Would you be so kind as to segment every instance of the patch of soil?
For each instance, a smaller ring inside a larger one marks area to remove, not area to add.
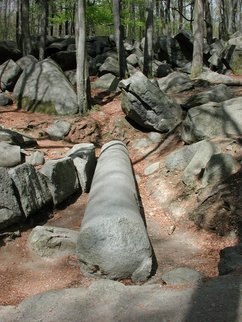
[[[165,177],[162,172],[158,172],[160,176],[144,176],[144,170],[147,165],[158,161],[162,163],[169,152],[182,144],[175,135],[163,138],[159,144],[151,144],[147,147],[138,149],[132,144],[137,140],[147,138],[148,134],[133,127],[126,119],[121,109],[120,97],[116,94],[107,98],[99,97],[99,107],[90,112],[83,119],[93,120],[101,130],[96,145],[97,156],[101,145],[113,139],[118,139],[123,141],[127,144],[137,179],[139,191],[142,200],[148,232],[154,249],[158,265],[157,273],[155,277],[156,283],[162,283],[161,276],[166,270],[181,266],[186,266],[194,268],[203,273],[206,278],[218,275],[217,267],[219,256],[219,252],[222,248],[236,244],[237,240],[235,236],[220,237],[208,232],[198,229],[192,222],[188,220],[187,215],[192,204],[191,198],[186,202],[179,220],[168,215],[157,200],[157,195],[162,195],[164,199],[169,193],[173,195],[174,200],[179,198],[178,180],[176,176]],[[21,237],[11,240],[4,240],[0,249],[0,284],[1,288],[0,299],[0,305],[14,305],[31,295],[47,290],[81,286],[86,287],[93,282],[95,278],[84,276],[80,271],[75,256],[70,256],[55,260],[47,260],[39,257],[31,252],[27,245],[27,240],[32,228],[23,226]],[[54,120],[60,119],[78,123],[78,118],[54,116],[18,111],[14,105],[10,107],[0,107],[0,125],[29,135],[37,139],[38,149],[44,151],[46,159],[63,157],[73,145],[69,142],[61,141],[50,141],[46,135],[45,130]],[[45,224],[79,230],[88,198],[87,194],[71,198],[66,204],[54,210],[53,215]],[[79,138],[79,143],[86,142],[86,137]],[[165,183],[162,189],[161,182]],[[130,281],[124,281],[127,285]],[[30,150],[26,149],[26,154]]]

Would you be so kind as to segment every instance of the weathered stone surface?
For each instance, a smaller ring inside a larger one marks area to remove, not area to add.
[[[17,191],[19,199],[21,202],[21,206],[26,217],[35,214],[40,210],[46,206],[51,205],[52,199],[45,177],[40,173],[30,164],[25,163],[9,170],[9,174],[13,181]]]
[[[238,165],[234,158],[230,155],[228,154],[220,153],[218,154],[214,154],[208,162],[206,166],[203,174],[202,181],[203,186],[205,186],[209,184],[214,184],[225,179],[227,177],[234,173],[235,173],[238,168]]]
[[[10,97],[10,96],[5,93],[0,93],[0,104],[1,106],[12,105],[13,103],[13,101]]]
[[[148,176],[155,172],[159,169],[160,165],[160,163],[158,162],[156,162],[148,166],[144,169],[144,175],[147,176]]]
[[[32,64],[24,70],[17,83],[14,89],[13,96],[17,99],[18,107],[20,108],[24,108],[29,111],[34,111],[43,112],[51,114],[74,114],[78,112],[77,98],[73,88],[61,70],[52,59],[46,59],[35,64]]]
[[[77,247],[77,255],[82,269],[94,274],[107,276],[112,279],[131,278],[135,281],[141,280],[145,280],[150,276],[152,267],[152,253],[150,244],[140,211],[140,207],[130,161],[126,147],[121,141],[111,141],[103,146],[98,161],[94,176],[88,204],[86,208],[80,231]]]
[[[242,243],[238,244],[239,245],[223,248],[220,252],[220,260],[218,265],[219,275],[223,275],[231,273],[242,268]]]
[[[112,57],[108,57],[105,61],[100,67],[99,70],[101,74],[110,73],[116,76],[119,76],[119,65],[118,60]]]
[[[80,186],[81,186],[83,192],[88,192],[90,189],[91,184],[95,169],[96,165],[95,147],[94,144],[90,143],[82,143],[80,144],[74,145],[72,149],[68,151],[67,156],[71,157],[72,158],[77,171]]]
[[[228,76],[228,75],[219,74],[219,73],[208,70],[200,74],[198,78],[197,79],[205,80],[210,82],[211,83],[216,84],[235,85],[242,85],[242,80],[238,78]]]
[[[40,171],[48,178],[48,186],[53,198],[54,205],[57,205],[66,200],[70,196],[76,192],[80,189],[77,176],[76,170],[72,159],[68,157],[54,160],[48,160],[45,164]]]
[[[129,78],[121,81],[119,85],[123,93],[122,102],[122,108],[125,114],[139,125],[148,129],[157,130],[161,132],[167,132],[173,129],[181,120],[181,110],[180,106],[168,98],[164,92],[163,92],[145,76],[142,72],[137,72]]]
[[[76,250],[77,240],[79,233],[76,231],[64,228],[47,226],[36,226],[32,231],[28,239],[28,244],[31,249],[40,256],[43,257],[54,258],[62,256],[70,255],[74,255]]]
[[[234,94],[232,90],[227,86],[223,84],[220,84],[209,90],[191,96],[183,105],[184,108],[187,109],[204,104],[211,102],[222,102],[230,99],[234,97]]]
[[[111,92],[116,90],[118,86],[119,81],[117,77],[114,75],[110,73],[108,73],[101,76],[102,77],[97,78],[93,84],[93,88],[96,89],[101,89],[106,90]]]
[[[190,89],[194,87],[193,83],[189,77],[189,76],[183,73],[179,72],[172,72],[168,76],[160,78],[158,81],[159,88],[163,91],[167,93],[175,93],[185,91]]]
[[[133,53],[129,55],[126,60],[127,60],[127,63],[132,65],[133,66],[138,66],[138,59],[136,54],[134,53]]]
[[[25,162],[36,166],[37,165],[43,165],[45,162],[44,153],[41,151],[34,151],[34,152],[27,156],[26,155]]]
[[[202,274],[195,270],[187,267],[178,267],[167,272],[162,275],[162,279],[166,284],[171,285],[175,285],[180,284],[178,285],[191,284],[196,284],[202,281]]]
[[[19,222],[24,218],[21,212],[20,207],[16,198],[12,181],[6,169],[0,167],[0,197],[1,195],[0,202],[0,229],[2,229],[15,223]]]
[[[57,120],[45,130],[48,135],[49,135],[50,139],[55,140],[60,140],[64,139],[65,136],[68,135],[69,132],[71,128],[71,124],[69,122],[60,120]]]
[[[225,101],[221,103],[208,103],[197,107],[191,108],[188,112],[187,116],[183,123],[182,138],[186,143],[190,143],[219,136],[225,137],[238,136],[242,134],[242,112],[241,107],[242,101],[242,97],[238,97]]]
[[[37,63],[38,62],[37,58],[31,55],[28,55],[24,56],[17,60],[16,63],[19,67],[23,70],[30,65],[34,63]]]
[[[12,91],[19,77],[22,72],[22,69],[11,59],[7,61],[0,66],[0,78],[1,88],[3,91],[7,90]]]
[[[20,147],[16,145],[11,145],[5,142],[0,142],[0,167],[12,167],[17,165],[21,163],[22,159]]]
[[[8,143],[13,145],[17,145],[23,148],[26,147],[36,147],[37,145],[37,140],[30,137],[19,133],[8,129],[0,128],[0,142],[3,142]]]

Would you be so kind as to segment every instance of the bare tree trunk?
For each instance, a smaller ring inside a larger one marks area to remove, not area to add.
[[[153,75],[152,69],[153,53],[153,4],[153,0],[147,0],[147,5],[146,12],[147,10],[146,23],[145,38],[144,57],[144,62],[143,73],[148,77],[152,77]]]
[[[31,39],[29,25],[29,0],[21,0],[21,27],[22,45],[22,51],[23,55],[27,55],[31,53],[32,49]]]
[[[209,0],[205,0],[204,3],[205,14],[206,30],[206,36],[207,42],[208,44],[212,44],[213,40],[213,26],[211,13],[210,2]]]
[[[40,31],[39,50],[39,60],[43,60],[45,55],[46,38],[47,32],[48,14],[48,4],[47,0],[39,0],[40,10],[41,8],[40,26]]]
[[[204,26],[203,28],[204,20],[204,13],[203,0],[195,0],[194,14],[193,17],[193,35],[194,39],[193,46],[193,56],[191,74],[191,78],[195,78],[199,76],[202,72],[203,66],[203,32]]]
[[[122,79],[126,77],[128,73],[127,72],[127,67],[125,53],[123,42],[124,35],[124,31],[123,27],[121,23],[121,9],[122,5],[121,0],[113,0],[113,15],[114,19],[115,39],[118,56],[119,66],[119,75],[120,79]]]
[[[77,93],[79,109],[80,114],[87,112],[89,105],[90,92],[88,71],[87,60],[86,36],[86,18],[85,14],[86,4],[86,0],[77,0],[76,23],[76,51],[77,69],[76,73],[77,81]]]
[[[180,31],[183,27],[183,15],[182,17],[183,11],[183,0],[178,0],[178,10],[180,14],[179,15],[179,27],[178,27]]]

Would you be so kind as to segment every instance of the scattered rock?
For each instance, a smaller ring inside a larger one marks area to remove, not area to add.
[[[154,163],[150,165],[144,169],[144,174],[145,176],[149,176],[150,175],[158,170],[160,166],[160,162],[155,162],[157,163]]]
[[[57,120],[44,131],[49,135],[50,139],[55,140],[60,140],[64,139],[65,136],[67,136],[71,128],[71,124],[69,122],[60,120]]]
[[[25,162],[31,164],[35,166],[39,165],[43,165],[45,162],[44,153],[40,151],[34,151],[34,152],[30,154],[31,155],[25,157]]]
[[[21,150],[19,146],[15,145],[11,145],[5,142],[0,142],[0,167],[12,167],[21,164],[22,160]]]
[[[11,105],[13,104],[13,100],[5,93],[0,93],[0,105],[2,106]]]
[[[97,78],[93,84],[93,88],[96,89],[101,89],[106,90],[111,92],[116,90],[118,86],[119,81],[117,77],[114,75],[110,73],[108,73],[103,75],[99,78]]]
[[[102,75],[108,73],[110,73],[118,77],[119,75],[119,65],[118,60],[112,57],[108,57],[103,64],[99,67],[99,71],[101,74]]]
[[[171,270],[162,275],[162,279],[166,284],[171,285],[197,284],[201,282],[203,277],[202,274],[193,269],[186,267],[180,267]]]
[[[241,243],[235,246],[223,248],[220,252],[220,260],[218,265],[219,275],[222,275],[229,274],[236,271],[237,270],[242,269],[242,245]]]
[[[47,226],[36,226],[32,231],[28,239],[28,244],[32,251],[33,251],[37,254],[42,257],[53,258],[69,255],[74,255],[76,250],[77,240],[79,232],[64,228]]]
[[[22,72],[22,69],[11,59],[7,61],[0,66],[0,78],[1,88],[3,91],[8,90],[8,91],[12,91],[19,77]]]
[[[168,93],[176,93],[186,91],[193,88],[194,87],[193,83],[187,74],[179,72],[172,72],[167,76],[160,79],[158,79],[158,84],[160,89],[165,92]]]

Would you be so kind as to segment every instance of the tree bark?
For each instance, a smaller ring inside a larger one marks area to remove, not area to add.
[[[23,55],[27,55],[31,53],[32,49],[31,39],[29,25],[29,0],[21,0],[21,29],[22,47],[22,51]]]
[[[152,69],[153,53],[153,4],[153,0],[147,0],[147,5],[146,12],[147,10],[146,23],[145,39],[144,56],[144,63],[143,72],[146,76],[151,78],[153,75]]]
[[[118,56],[119,66],[119,75],[120,79],[126,78],[127,74],[128,74],[127,70],[127,66],[125,54],[125,51],[123,43],[124,35],[124,31],[123,27],[121,23],[121,9],[122,5],[121,0],[113,0],[113,15],[114,19],[115,39]]]
[[[191,74],[191,78],[195,78],[199,76],[202,72],[203,66],[203,38],[204,13],[203,0],[195,0],[194,14],[193,17],[194,18],[193,23],[193,35],[194,39],[193,46],[193,56]]]
[[[45,56],[46,37],[47,33],[48,14],[48,4],[47,0],[39,0],[40,10],[41,8],[40,26],[40,31],[39,50],[39,60],[43,60]]]
[[[86,0],[77,0],[76,23],[76,51],[77,69],[76,73],[77,81],[77,94],[79,109],[80,114],[86,113],[89,107],[90,97],[90,92],[89,79],[87,61],[86,35],[86,18],[85,14],[86,4]]]

